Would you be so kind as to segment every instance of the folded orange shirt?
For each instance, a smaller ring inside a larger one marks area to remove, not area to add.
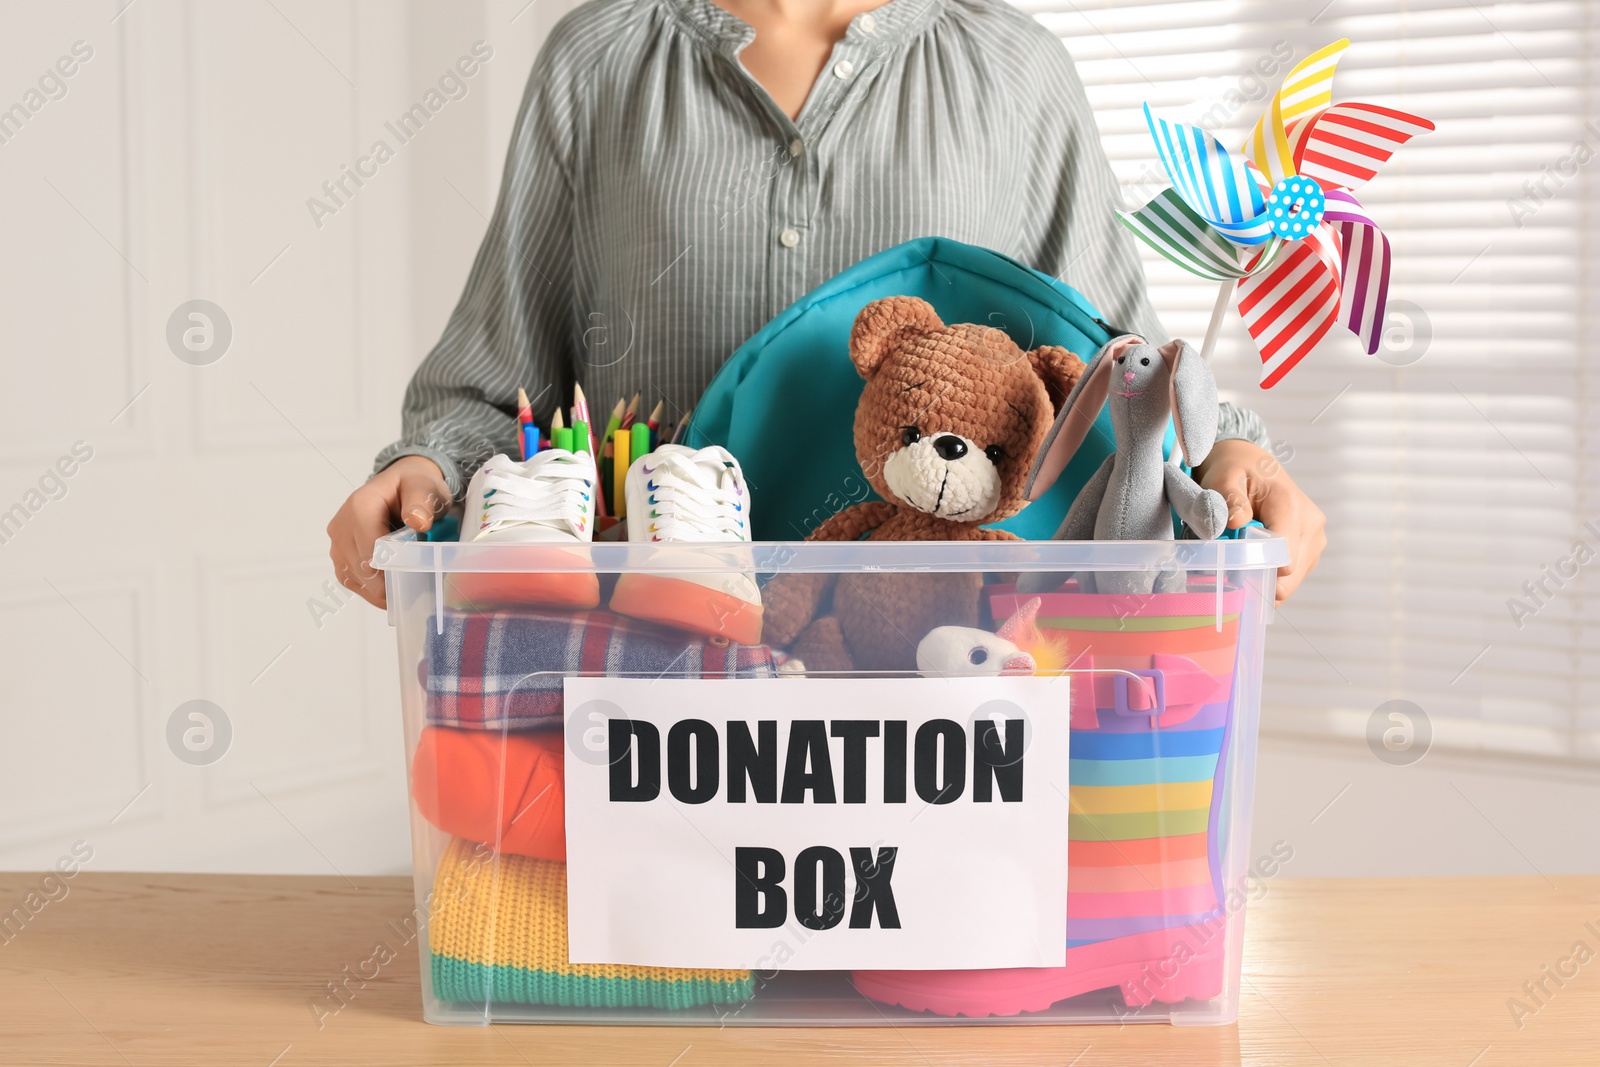
[[[488,845],[498,851],[548,860],[565,860],[563,731],[555,730],[500,732],[430,726],[422,731],[413,762],[412,794],[422,814],[433,825],[453,835]]]

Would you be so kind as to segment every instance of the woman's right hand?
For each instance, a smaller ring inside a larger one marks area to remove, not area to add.
[[[329,523],[330,555],[339,582],[379,608],[387,606],[383,572],[370,566],[376,540],[403,524],[420,533],[428,531],[436,518],[448,510],[452,497],[440,468],[429,458],[413,455],[399,458],[352,492]]]

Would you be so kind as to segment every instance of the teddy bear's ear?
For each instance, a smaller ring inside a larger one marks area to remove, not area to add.
[[[909,296],[897,296],[874,301],[863,308],[855,320],[850,339],[850,357],[863,379],[871,379],[885,357],[902,338],[943,329],[944,324],[932,306],[922,299]]]
[[[1045,382],[1053,410],[1059,411],[1065,400],[1082,375],[1085,365],[1081,359],[1066,349],[1058,346],[1042,346],[1026,353],[1034,372]]]

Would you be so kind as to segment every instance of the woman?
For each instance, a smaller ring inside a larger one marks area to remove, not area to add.
[[[683,413],[737,346],[805,292],[869,255],[913,237],[943,235],[1000,251],[1083,291],[1117,327],[1162,338],[1133,245],[1113,214],[1121,201],[1081,84],[1065,48],[1035,21],[998,0],[594,0],[560,21],[534,65],[510,148],[499,201],[461,299],[439,343],[419,367],[406,394],[402,439],[379,453],[374,476],[350,496],[328,527],[335,570],[345,585],[383,606],[383,576],[368,565],[374,541],[402,521],[421,533],[462,493],[471,470],[494,453],[514,450],[516,389],[528,385],[542,411],[550,411],[578,380],[590,396],[605,399],[642,390]],[[1314,567],[1325,543],[1322,514],[1272,458],[1258,418],[1224,404],[1220,441],[1196,476],[1228,499],[1234,528],[1256,517],[1289,540],[1292,562],[1279,573],[1280,601]]]

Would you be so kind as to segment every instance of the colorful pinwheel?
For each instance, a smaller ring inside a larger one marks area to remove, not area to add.
[[[1376,105],[1349,103],[1330,106],[1332,77],[1348,42],[1343,39],[1312,54],[1292,69],[1240,155],[1230,152],[1202,129],[1157,118],[1146,104],[1146,120],[1171,186],[1135,212],[1118,212],[1124,223],[1157,251],[1190,272],[1222,284],[1203,348],[1208,356],[1230,295],[1237,288],[1241,315],[1263,359],[1261,386],[1270,389],[1340,321],[1374,354],[1380,345],[1390,272],[1390,243],[1350,190],[1370,179],[1402,144],[1435,126],[1427,119]]]

